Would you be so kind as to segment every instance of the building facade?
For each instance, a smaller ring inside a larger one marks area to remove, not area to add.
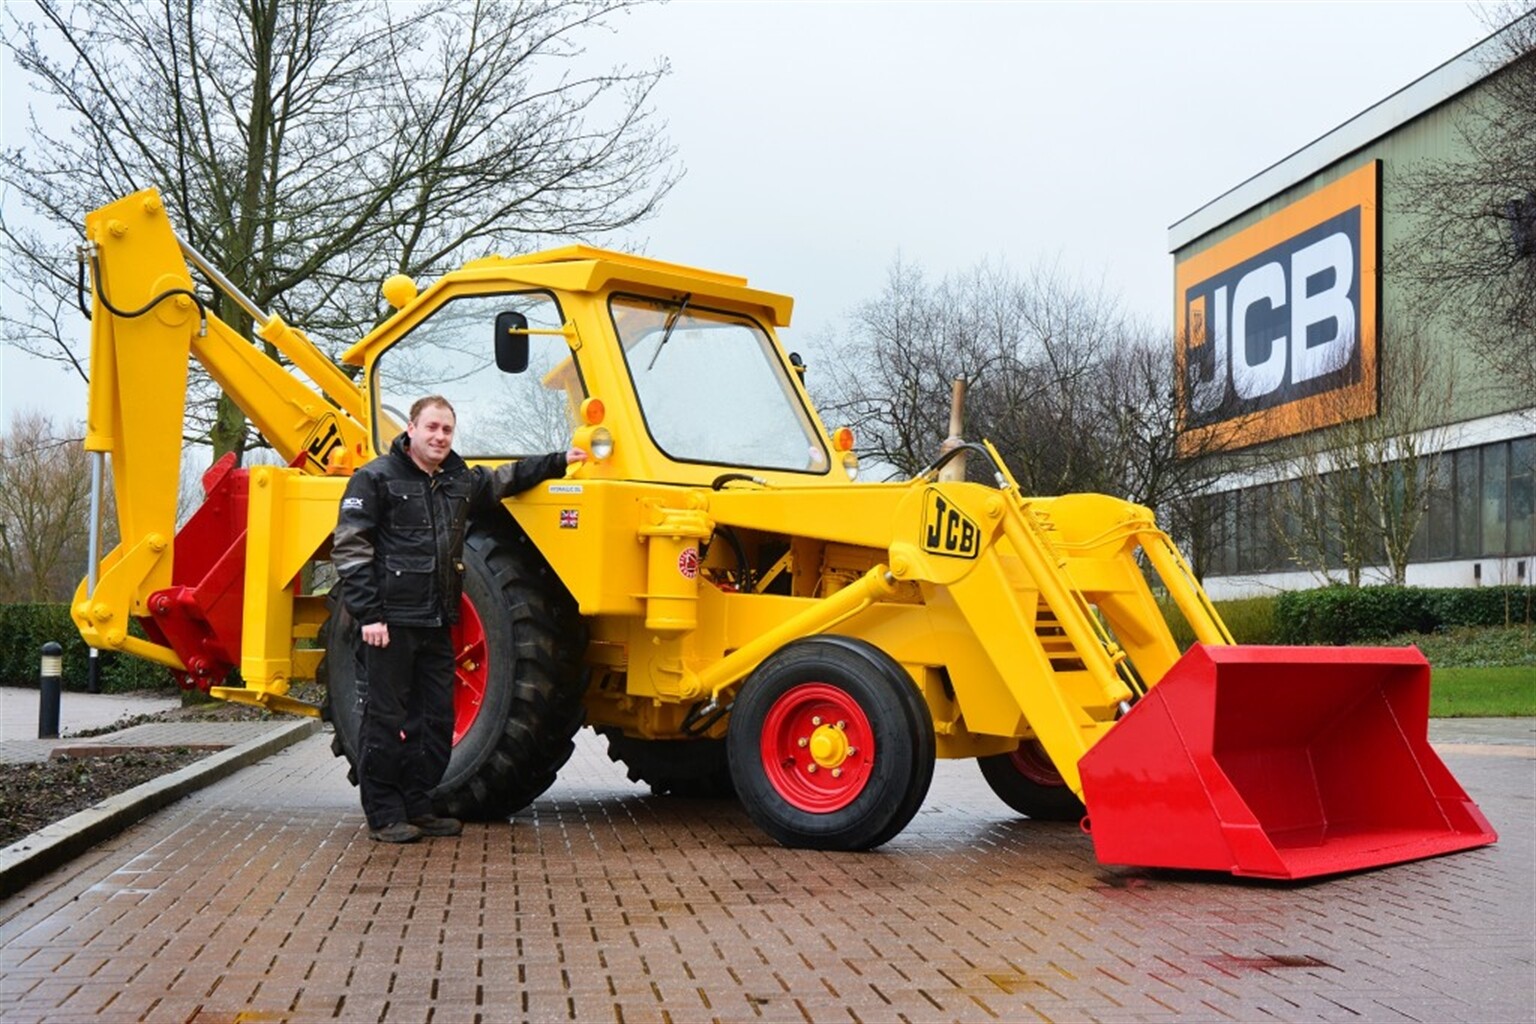
[[[1536,257],[1536,196],[1518,187],[1490,221],[1487,197],[1436,189],[1436,169],[1480,158],[1478,126],[1498,123],[1501,75],[1536,75],[1536,17],[1533,12],[1172,225],[1169,240],[1175,263],[1176,364],[1180,454],[1211,467],[1189,540],[1195,564],[1214,597],[1233,597],[1340,582],[1465,586],[1531,582],[1536,572],[1536,393],[1491,365],[1483,348],[1468,342],[1469,304],[1439,290],[1421,255],[1446,243],[1446,218],[1489,221],[1486,242],[1528,272]],[[1528,323],[1507,333],[1509,345],[1536,345]]]

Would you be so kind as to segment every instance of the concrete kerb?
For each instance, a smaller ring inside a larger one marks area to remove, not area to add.
[[[177,771],[142,784],[48,826],[0,851],[0,898],[5,897],[136,822],[188,794],[224,778],[318,732],[322,725],[314,718],[280,723],[265,735],[205,757]]]

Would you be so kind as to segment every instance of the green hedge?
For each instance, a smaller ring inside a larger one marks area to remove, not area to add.
[[[1275,598],[1271,596],[1258,597],[1211,602],[1238,643],[1248,645],[1271,645],[1277,643],[1274,620]],[[1175,639],[1181,650],[1187,649],[1194,641],[1193,631],[1171,600],[1164,598],[1159,602]]]
[[[71,618],[67,604],[0,604],[0,686],[37,688],[41,647],[49,641],[59,642],[63,649],[63,685],[66,690],[84,692],[88,681],[88,650]],[[177,687],[171,673],[164,667],[141,659],[104,651],[100,656],[102,692],[122,692],[151,689],[175,691]],[[130,632],[136,636],[144,636],[135,623]]]
[[[1283,644],[1312,644],[1337,645],[1382,640],[1398,634],[1431,632],[1445,627],[1468,626],[1495,626],[1530,623],[1536,601],[1536,587],[1508,586],[1464,589],[1381,586],[1360,588],[1334,587],[1284,593],[1276,597],[1274,616],[1276,642]]]

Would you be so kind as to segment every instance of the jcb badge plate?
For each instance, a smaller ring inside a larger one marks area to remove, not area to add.
[[[930,488],[926,491],[922,546],[925,551],[941,555],[971,559],[977,558],[981,547],[981,531],[976,522],[956,507],[938,489]]]

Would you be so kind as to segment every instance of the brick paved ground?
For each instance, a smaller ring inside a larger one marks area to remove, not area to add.
[[[1502,833],[1495,847],[1301,886],[1100,867],[1077,829],[1013,820],[968,763],[941,763],[928,802],[908,830],[879,852],[857,855],[790,851],[768,844],[733,804],[654,798],[628,783],[587,733],[556,788],[510,823],[469,826],[462,837],[395,848],[369,842],[345,774],[319,735],[163,811],[0,905],[0,1020],[288,1021],[293,1020],[867,1021],[1010,1020],[1530,1020],[1535,1016],[1536,768],[1530,749],[1461,741],[1444,747],[1448,763]]]
[[[40,695],[38,691],[12,687],[0,687],[0,762],[11,763],[47,760],[54,747],[72,744],[71,735],[111,725],[134,716],[169,710],[181,706],[179,696],[140,694],[94,694],[67,692],[61,693],[59,723],[64,739],[37,740]]]

